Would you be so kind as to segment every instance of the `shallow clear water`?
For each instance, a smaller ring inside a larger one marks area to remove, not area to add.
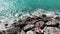
[[[29,13],[34,13],[35,12],[51,13],[56,15],[60,15],[60,0],[0,0],[0,22],[1,23],[0,26],[5,26],[1,24],[8,23],[11,24],[13,22],[14,19],[19,18],[20,16],[25,15],[26,13],[29,14]],[[4,29],[4,27],[2,27]],[[1,28],[1,27],[0,28]]]

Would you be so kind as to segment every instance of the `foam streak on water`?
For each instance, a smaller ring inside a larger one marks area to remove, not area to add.
[[[12,16],[10,13],[10,15],[6,17],[7,16],[0,16],[0,29],[2,30],[6,30],[5,25],[6,23],[10,26],[13,22],[14,24],[14,20],[18,18],[19,13],[15,13],[15,16]],[[43,14],[43,13],[47,15],[48,16],[58,16],[54,14],[56,13],[52,12],[49,12],[45,10],[41,9],[36,9],[35,11],[30,14],[38,16],[39,16]],[[31,15],[28,13],[23,13],[22,16],[27,16],[25,15],[29,16]],[[44,13],[44,11],[45,11],[45,12]]]
[[[6,30],[5,26],[4,26],[7,22],[9,26],[13,23],[14,23],[14,21],[16,18],[18,20],[19,18],[22,18],[22,16],[25,16],[27,15],[32,17],[30,14],[30,12],[33,15],[39,16],[40,15],[43,14],[43,13],[49,16],[60,16],[59,10],[44,10],[44,9],[40,9],[42,7],[43,8],[46,7],[48,9],[46,6],[46,5],[48,5],[48,8],[51,4],[46,4],[49,3],[49,1],[47,3],[44,4],[44,3],[42,3],[42,2],[45,2],[45,1],[42,1],[42,0],[40,1],[40,0],[38,0],[36,1],[36,0],[0,0],[0,28],[1,30]],[[54,3],[52,3],[52,6],[53,8],[55,7],[56,8],[57,5],[59,5],[59,4],[56,4],[56,6],[55,6],[55,2]],[[44,7],[42,5],[45,5]],[[31,2],[33,2],[31,3]],[[39,7],[41,7],[39,8]],[[42,2],[41,1],[42,1]],[[41,2],[41,3],[40,2]],[[40,3],[40,4],[39,3]],[[42,4],[41,3],[42,3]],[[40,5],[41,5],[41,6]],[[54,7],[53,7],[54,6]],[[36,8],[36,9],[35,9]],[[38,8],[39,8],[39,9]]]

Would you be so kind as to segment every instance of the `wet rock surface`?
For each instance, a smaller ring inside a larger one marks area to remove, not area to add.
[[[0,31],[0,34],[60,34],[60,22],[59,22],[60,21],[60,17],[53,18],[53,17],[47,17],[47,15],[44,14],[42,14],[42,16],[33,16],[33,17],[30,17],[30,16],[24,16],[22,18],[17,21],[16,21],[13,24],[11,24],[11,26],[7,30],[4,30],[4,31]],[[5,26],[8,26],[8,24],[5,24]],[[53,18],[53,19],[52,18]]]

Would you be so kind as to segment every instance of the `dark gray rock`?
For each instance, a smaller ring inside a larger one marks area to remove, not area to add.
[[[22,30],[18,27],[14,28],[11,28],[7,30],[6,29],[6,34],[18,34],[16,33]]]
[[[53,18],[55,19],[59,21],[60,21],[60,17],[55,17],[57,18]]]

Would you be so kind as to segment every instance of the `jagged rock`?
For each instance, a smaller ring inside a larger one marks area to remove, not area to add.
[[[14,27],[20,27],[21,29],[27,24],[23,21],[21,22],[16,22],[11,25]]]
[[[59,27],[60,27],[60,24],[58,24],[59,22],[58,21],[60,21],[60,17],[56,17],[56,18],[52,19],[53,17],[47,17],[47,15],[44,14],[42,14],[42,16],[33,16],[33,17],[30,17],[30,16],[24,16],[17,21],[16,21],[11,25],[11,27],[4,31],[6,31],[0,32],[0,34],[36,34],[36,32],[35,32],[36,29],[34,31],[31,29],[39,27],[39,29],[36,30],[39,30],[39,33],[42,33],[40,32],[42,30],[47,32],[44,32],[44,34],[46,33],[46,34],[58,34],[58,32],[60,32]],[[5,26],[8,26],[8,24],[5,24]],[[54,26],[54,27],[50,27],[50,26]],[[54,25],[51,24],[54,24]],[[37,25],[39,25],[37,26]],[[11,27],[13,27],[11,28]],[[55,31],[57,31],[55,32]],[[57,23],[57,24],[56,24]],[[59,33],[60,34],[60,33]]]

